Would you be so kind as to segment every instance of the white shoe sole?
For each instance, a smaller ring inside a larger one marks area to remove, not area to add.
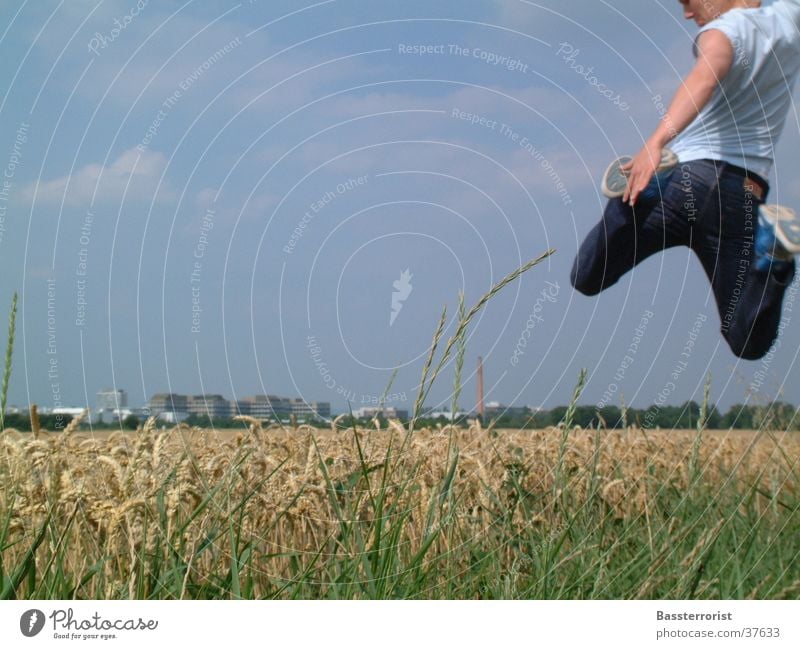
[[[602,178],[601,186],[601,190],[604,195],[609,198],[617,198],[623,196],[627,188],[628,178],[626,174],[621,170],[621,166],[628,163],[632,160],[632,156],[623,156],[613,161],[608,167]],[[657,168],[655,173],[659,174],[672,169],[678,165],[678,157],[669,149],[666,148],[662,150],[662,155],[660,163]]]

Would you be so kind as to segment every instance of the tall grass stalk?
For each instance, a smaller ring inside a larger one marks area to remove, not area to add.
[[[449,360],[454,347],[465,333],[468,325],[475,316],[486,304],[490,300],[505,287],[523,274],[555,253],[555,249],[550,249],[538,257],[528,262],[510,273],[483,295],[464,317],[460,319],[455,333],[448,340],[440,359],[427,382],[421,382],[411,426],[412,431],[417,416],[428,395],[433,384],[444,366]],[[423,374],[423,378],[427,376],[437,345],[441,336],[444,318],[444,313],[438,329]]]
[[[696,482],[700,476],[700,458],[699,456],[703,433],[707,422],[710,396],[711,376],[709,372],[704,385],[704,394],[696,426],[696,435],[692,446],[691,455],[689,461],[689,473],[692,483]]]
[[[624,393],[620,393],[620,409],[622,425],[623,429],[627,430],[628,426],[628,407],[624,397]]]
[[[9,318],[7,343],[2,384],[0,388],[0,431],[4,430],[4,420],[7,403],[7,395],[9,382],[11,374],[15,333],[15,326],[18,294],[15,292],[12,299],[12,304]]]
[[[562,421],[563,426],[566,430],[571,429],[574,424],[574,418],[577,408],[577,404],[585,386],[587,374],[587,368],[582,368],[579,373],[578,381],[573,391],[573,393]]]
[[[557,465],[555,473],[554,490],[556,493],[563,489],[565,480],[563,471],[565,454],[566,454],[569,437],[573,424],[578,401],[582,393],[585,386],[587,374],[587,369],[583,367],[579,373],[578,381],[575,387],[562,423],[563,428],[559,445]]]
[[[699,432],[704,429],[708,421],[711,383],[711,375],[709,371],[707,375],[704,385],[703,400],[701,404],[697,425],[697,428]]]
[[[413,431],[414,424],[420,413],[427,391],[425,390],[427,378],[435,356],[436,350],[443,334],[446,319],[447,309],[445,305],[432,341],[431,347],[424,366],[421,377],[417,396],[414,407],[410,424],[410,431]]]
[[[451,422],[455,422],[456,414],[458,411],[458,401],[462,388],[462,377],[463,367],[466,349],[466,336],[462,336],[459,340],[457,344],[453,393],[451,408]],[[466,311],[464,293],[462,290],[459,294],[458,316],[459,322],[466,317]]]

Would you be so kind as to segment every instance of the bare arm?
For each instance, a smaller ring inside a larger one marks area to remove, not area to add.
[[[675,94],[665,116],[636,157],[624,169],[628,172],[629,182],[623,200],[634,206],[638,196],[650,181],[660,160],[662,149],[691,123],[710,100],[716,88],[729,72],[734,60],[734,52],[731,42],[721,31],[713,29],[702,33],[698,39],[698,55],[696,64]]]

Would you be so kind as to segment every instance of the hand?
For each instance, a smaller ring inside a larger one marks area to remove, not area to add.
[[[663,148],[649,141],[634,158],[631,162],[621,166],[622,170],[628,178],[628,185],[622,199],[624,203],[629,203],[631,207],[635,206],[639,194],[647,187],[660,163]]]

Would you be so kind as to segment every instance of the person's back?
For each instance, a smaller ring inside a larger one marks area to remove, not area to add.
[[[781,132],[792,103],[791,91],[800,72],[800,1],[781,0],[767,7],[730,10],[702,27],[700,33],[714,29],[721,31],[730,39],[734,54],[733,64],[709,103],[675,141],[671,148],[682,162],[701,159],[724,160],[767,178],[774,159],[774,146]]]

